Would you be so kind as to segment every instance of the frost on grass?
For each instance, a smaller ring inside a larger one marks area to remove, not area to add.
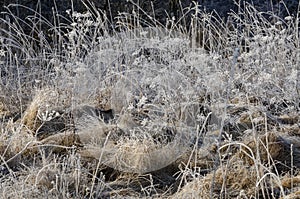
[[[0,114],[2,167],[1,171],[6,178],[1,185],[2,194],[15,194],[19,192],[10,187],[18,168],[25,169],[24,173],[18,173],[19,179],[35,187],[31,189],[32,195],[42,190],[49,197],[61,195],[81,197],[86,196],[104,197],[115,194],[118,198],[133,192],[136,197],[160,195],[177,198],[242,197],[286,196],[298,184],[288,185],[288,179],[297,179],[299,148],[298,138],[299,134],[299,42],[296,22],[292,16],[270,22],[266,17],[267,13],[260,13],[247,3],[238,14],[231,13],[233,22],[230,27],[213,17],[195,15],[190,30],[199,30],[201,34],[185,31],[180,32],[180,23],[173,20],[173,28],[157,27],[140,28],[139,22],[130,26],[119,18],[117,31],[108,30],[105,18],[73,12],[71,25],[60,25],[69,31],[56,37],[61,43],[56,43],[58,49],[53,49],[41,40],[42,53],[22,43],[31,39],[21,34],[19,38],[14,37],[22,50],[19,58],[12,56],[8,59],[1,58],[1,67]],[[200,35],[212,45],[209,52],[192,44],[197,41],[196,35]],[[6,54],[12,46],[3,38],[1,44]],[[9,111],[21,113],[18,117],[11,119]],[[8,95],[16,102],[11,107]],[[25,54],[28,60],[21,59]],[[287,177],[289,173],[296,178]]]
[[[92,88],[96,90],[105,87],[109,89],[107,103],[104,107],[111,109],[115,115],[112,124],[116,125],[117,130],[100,133],[101,126],[106,125],[98,121],[98,126],[93,126],[93,118],[83,120],[81,129],[89,129],[90,124],[94,127],[88,132],[97,136],[102,136],[102,146],[87,147],[85,154],[89,153],[93,156],[98,157],[106,164],[119,170],[143,173],[163,168],[173,162],[185,152],[197,135],[197,127],[201,128],[203,121],[197,120],[201,115],[200,95],[198,94],[196,85],[191,83],[191,78],[198,79],[193,73],[194,66],[190,66],[190,61],[187,56],[189,51],[189,41],[182,34],[166,33],[159,29],[150,28],[142,31],[136,30],[118,34],[113,37],[101,38],[98,49],[86,58],[86,64],[81,64],[77,70],[74,80],[76,97],[82,100],[81,96],[92,96],[97,97],[96,92],[89,95],[85,92],[90,92]],[[117,144],[103,146],[103,142],[112,138]]]

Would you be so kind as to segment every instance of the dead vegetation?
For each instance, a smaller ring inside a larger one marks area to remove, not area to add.
[[[300,141],[299,94],[298,90],[299,38],[295,34],[296,24],[300,22],[294,18],[278,19],[283,28],[279,30],[249,4],[237,15],[233,13],[233,21],[230,29],[217,29],[216,19],[211,21],[205,17],[205,25],[211,25],[203,34],[209,34],[202,38],[210,38],[210,27],[223,41],[218,45],[211,43],[212,51],[208,52],[190,43],[191,39],[197,42],[197,33],[193,39],[184,31],[177,34],[181,22],[169,21],[171,29],[156,27],[142,29],[135,12],[131,17],[135,24],[127,30],[124,18],[120,18],[118,26],[125,27],[125,31],[114,34],[103,33],[100,37],[89,37],[86,31],[105,30],[108,22],[94,20],[90,13],[72,13],[74,23],[66,28],[70,31],[58,39],[61,56],[50,54],[58,50],[38,52],[26,51],[27,60],[7,60],[1,64],[8,69],[16,64],[16,74],[10,74],[17,79],[4,76],[0,84],[0,194],[2,198],[185,198],[298,198],[300,187],[299,172]],[[34,80],[30,79],[28,65],[33,58],[43,59],[41,68],[49,69],[44,76],[36,75]],[[195,31],[207,13],[197,13],[190,28]],[[14,48],[0,35],[0,50]],[[20,40],[30,41],[29,37],[20,34]],[[41,38],[40,46],[51,49]],[[24,82],[25,88],[14,82]],[[238,49],[248,49],[239,53]],[[84,49],[86,54],[79,53]]]
[[[153,197],[194,198],[228,197],[233,198],[257,198],[272,194],[276,197],[296,198],[298,183],[299,156],[300,152],[298,136],[296,133],[299,129],[295,127],[299,121],[295,115],[277,116],[284,119],[283,123],[269,130],[266,117],[261,119],[262,124],[253,120],[261,117],[261,114],[251,114],[249,121],[244,119],[249,108],[238,108],[243,106],[241,99],[230,108],[228,112],[234,117],[238,117],[236,124],[244,126],[249,132],[243,135],[232,136],[224,134],[220,145],[216,142],[219,132],[207,131],[204,137],[198,137],[199,147],[195,145],[188,146],[182,143],[187,138],[181,137],[173,138],[165,146],[159,145],[152,140],[141,140],[124,134],[123,127],[132,128],[136,125],[128,124],[129,114],[126,122],[122,119],[116,120],[115,116],[109,118],[105,123],[99,109],[91,106],[81,106],[74,108],[69,121],[64,120],[66,125],[62,128],[56,127],[55,118],[42,121],[38,113],[49,101],[43,101],[40,95],[44,96],[45,90],[35,93],[37,94],[21,119],[15,122],[8,123],[3,127],[1,146],[1,158],[3,162],[1,173],[3,181],[2,188],[5,197],[18,192],[7,187],[9,182],[17,175],[27,184],[34,187],[31,191],[32,197],[36,191],[44,191],[46,197],[55,197],[63,193],[67,199],[72,195],[89,195],[93,193],[93,197],[123,197],[127,196],[136,197],[149,196]],[[47,136],[43,129],[44,137],[36,136],[42,128],[42,124],[53,128]],[[51,103],[57,112],[63,113],[55,117],[65,117],[68,109],[59,110],[57,104]],[[191,118],[191,110],[200,110],[199,105],[187,110]],[[53,110],[49,104],[46,109]],[[113,124],[113,120],[122,122]],[[180,116],[180,121],[187,121]],[[264,125],[265,129],[259,126]],[[227,124],[229,129],[231,124]],[[36,124],[40,125],[37,129]]]

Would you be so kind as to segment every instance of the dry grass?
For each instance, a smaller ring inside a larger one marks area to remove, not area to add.
[[[12,32],[0,31],[0,50],[4,50],[7,56],[2,58],[0,73],[5,72],[0,82],[0,194],[2,198],[241,198],[298,198],[300,189],[299,170],[300,141],[299,92],[299,17],[279,19],[271,22],[249,4],[237,14],[232,13],[232,25],[228,27],[216,17],[203,12],[194,7],[187,11],[186,17],[191,17],[191,27],[182,30],[182,19],[168,21],[168,27],[154,27],[142,28],[141,24],[149,20],[154,23],[152,18],[142,19],[134,13],[119,16],[116,29],[108,28],[109,20],[100,12],[74,13],[70,15],[71,25],[57,24],[51,27],[55,34],[54,42],[51,46],[42,38],[38,41],[28,35],[21,34],[21,27],[2,19]],[[196,43],[200,34],[202,39]],[[41,18],[39,23],[46,23]],[[133,24],[127,24],[133,19]]]

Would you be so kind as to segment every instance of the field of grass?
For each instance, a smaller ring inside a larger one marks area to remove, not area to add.
[[[136,10],[131,13],[120,13],[113,25],[102,11],[91,8],[84,14],[68,9],[69,19],[54,14],[54,24],[34,10],[26,20],[7,13],[8,17],[1,19],[0,44],[0,198],[189,198],[300,198],[300,52],[299,15],[280,18],[271,12],[261,13],[247,3],[239,6],[239,13],[230,13],[226,23],[215,13],[204,13],[195,5],[183,11],[183,17],[178,19],[170,17],[166,24],[161,24],[135,5]],[[29,33],[24,31],[24,27],[31,29]],[[141,12],[146,18],[140,17]]]

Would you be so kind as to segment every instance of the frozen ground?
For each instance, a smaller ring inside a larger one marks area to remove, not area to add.
[[[1,33],[0,127],[1,131],[0,148],[1,161],[0,180],[0,194],[4,198],[122,198],[126,196],[134,198],[281,198],[296,198],[299,193],[299,110],[299,18],[288,16],[271,23],[250,5],[238,15],[232,14],[234,24],[226,26],[205,13],[199,13],[192,21],[191,28],[184,30],[176,21],[170,21],[169,28],[157,27],[140,28],[141,22],[134,13],[130,21],[121,14],[116,32],[109,30],[105,18],[87,13],[73,13],[71,25],[52,26],[56,43],[48,44],[43,35],[33,28],[33,35],[22,35],[22,30],[6,21],[10,31]]]

